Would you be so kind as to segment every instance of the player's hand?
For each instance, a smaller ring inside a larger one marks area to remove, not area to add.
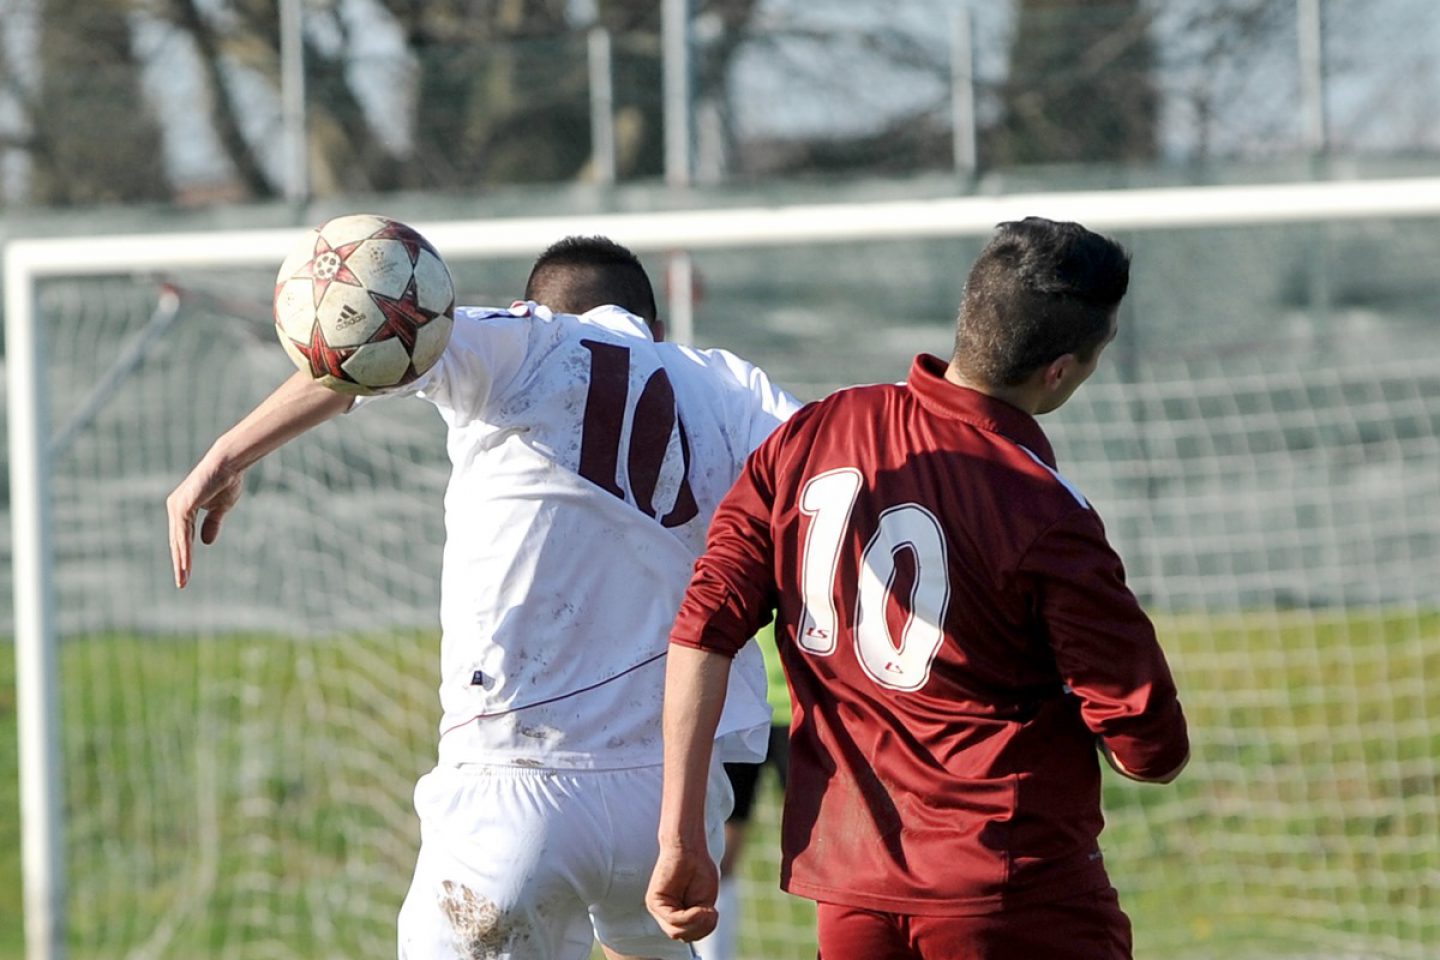
[[[192,551],[197,515],[203,511],[204,517],[200,526],[200,538],[207,546],[217,539],[224,516],[234,507],[243,490],[243,471],[228,471],[211,467],[202,460],[169,496],[166,502],[173,571],[177,588],[184,588],[189,579],[192,563]]]
[[[646,896],[646,906],[666,934],[673,939],[690,942],[703,938],[715,929],[718,919],[715,904],[719,887],[719,874],[715,863],[707,854],[673,848],[662,848]]]

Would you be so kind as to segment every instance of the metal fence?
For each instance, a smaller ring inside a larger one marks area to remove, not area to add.
[[[506,182],[593,181],[745,182],[780,177],[954,171],[965,182],[1041,164],[1136,163],[1178,167],[1203,178],[1213,162],[1349,156],[1436,156],[1440,142],[1440,6],[1421,0],[1183,0],[1062,5],[909,0],[881,7],[855,0],[817,5],[794,0],[525,5],[514,23],[450,3],[425,4],[410,18],[384,4],[284,2],[279,15],[254,20],[201,9],[189,22],[140,4],[116,21],[117,5],[4,2],[0,125],[4,196],[14,202],[170,201],[184,203],[424,189],[481,190]],[[112,37],[71,51],[55,37]]]

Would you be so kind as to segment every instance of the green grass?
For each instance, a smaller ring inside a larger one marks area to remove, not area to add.
[[[376,955],[378,943],[393,953],[393,918],[409,878],[418,837],[409,797],[416,776],[433,762],[435,638],[419,635],[301,641],[255,636],[196,639],[146,639],[126,636],[82,637],[66,642],[61,659],[71,956],[107,956],[147,943],[161,956],[216,956],[239,940],[257,945],[241,953],[304,957]],[[0,876],[0,927],[8,938],[20,925],[19,883]],[[0,864],[18,863],[18,816],[0,826]],[[14,751],[14,709],[0,713],[0,738]],[[13,661],[7,645],[0,688],[13,701]],[[15,790],[13,752],[0,782]],[[0,941],[0,957],[20,956],[15,944]]]
[[[1440,893],[1432,879],[1440,854],[1435,797],[1440,794],[1440,618],[1435,615],[1319,613],[1161,621],[1190,723],[1195,758],[1185,776],[1168,788],[1107,780],[1107,860],[1147,955],[1310,956],[1433,957],[1440,948]]]
[[[19,810],[18,756],[14,644],[0,644],[0,956],[8,960],[23,957],[23,916]]]
[[[140,951],[156,957],[340,957],[392,955],[394,915],[408,881],[417,840],[409,790],[433,759],[435,638],[421,634],[301,640],[260,636],[191,638],[79,637],[66,641],[62,661],[71,953],[78,960]],[[1179,783],[1163,788],[1106,779],[1106,859],[1136,929],[1137,957],[1430,957],[1440,954],[1440,900],[1433,874],[1440,862],[1440,615],[1380,612],[1162,618],[1159,624],[1191,723],[1196,757]],[[747,956],[768,960],[813,957],[810,907],[774,890],[775,796],[760,808],[744,870],[748,891],[742,941]],[[0,648],[0,960],[22,957],[13,647]]]

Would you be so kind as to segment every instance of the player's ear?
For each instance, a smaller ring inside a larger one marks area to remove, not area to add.
[[[1056,358],[1044,368],[1043,381],[1048,390],[1055,391],[1068,386],[1070,379],[1074,374],[1078,365],[1078,357],[1072,353],[1066,353]]]

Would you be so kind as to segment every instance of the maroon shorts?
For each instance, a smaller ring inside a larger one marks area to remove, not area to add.
[[[826,903],[817,904],[818,960],[1029,960],[1132,960],[1132,939],[1129,919],[1121,909],[1113,887],[1057,902],[1028,905],[985,915],[944,917],[890,913]]]

